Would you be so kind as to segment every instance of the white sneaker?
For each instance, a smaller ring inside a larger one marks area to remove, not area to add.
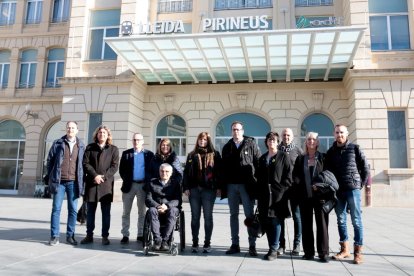
[[[59,238],[57,237],[52,237],[49,242],[49,245],[54,246],[59,244]]]

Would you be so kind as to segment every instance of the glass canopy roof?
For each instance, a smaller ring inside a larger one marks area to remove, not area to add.
[[[342,27],[284,30],[238,32],[183,34],[155,35],[138,35],[104,38],[110,46],[128,65],[133,72],[146,83],[192,83],[209,82],[213,83],[224,82],[263,82],[299,80],[303,81],[316,80],[342,79],[346,70],[351,67],[353,58],[363,35],[365,27],[357,26]]]

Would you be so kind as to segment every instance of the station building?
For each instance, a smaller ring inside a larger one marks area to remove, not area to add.
[[[255,137],[264,153],[264,137],[269,130],[281,131],[288,127],[293,129],[296,143],[302,145],[305,134],[309,131],[319,132],[323,152],[333,143],[333,126],[339,123],[348,126],[350,140],[361,145],[370,163],[372,179],[371,204],[377,206],[414,206],[414,51],[414,0],[188,0],[1,0],[0,8],[0,194],[32,195],[44,174],[47,153],[53,140],[64,135],[67,120],[77,120],[80,129],[79,136],[87,143],[91,142],[93,131],[102,123],[112,130],[115,144],[122,150],[130,147],[133,132],[143,132],[147,149],[155,151],[157,143],[163,136],[173,140],[174,149],[183,161],[194,146],[198,132],[209,131],[218,150],[231,137],[230,125],[233,120],[245,122],[245,134]],[[115,197],[121,197],[119,176],[116,182]]]

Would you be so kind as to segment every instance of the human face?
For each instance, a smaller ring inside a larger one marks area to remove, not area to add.
[[[269,138],[271,139],[268,139],[266,143],[269,151],[273,151],[273,152],[277,151],[277,140],[273,138]]]
[[[76,124],[73,122],[71,122],[67,124],[66,128],[66,132],[67,138],[71,140],[76,137],[76,136],[78,132],[78,128]]]
[[[337,143],[340,146],[345,144],[347,140],[348,135],[348,131],[346,127],[344,126],[337,126],[339,127],[335,127],[334,136]]]
[[[282,142],[286,145],[288,145],[292,143],[294,138],[292,130],[289,128],[285,129],[284,129],[282,133]]]
[[[313,152],[316,151],[317,147],[318,147],[319,143],[318,139],[313,135],[310,135],[306,140],[306,146],[308,150],[309,151]]]
[[[168,154],[170,151],[171,146],[170,145],[168,142],[164,141],[164,143],[163,141],[160,147],[161,153],[164,155]]]
[[[143,136],[140,134],[135,134],[132,139],[132,143],[135,150],[140,151],[142,150],[144,142]]]
[[[160,167],[159,171],[160,175],[160,179],[165,182],[168,182],[172,174],[172,172],[171,168],[167,167]]]
[[[99,130],[97,134],[97,139],[100,145],[101,144],[105,144],[108,138],[108,133],[106,129],[103,128]]]
[[[232,136],[234,140],[239,141],[243,140],[244,129],[243,128],[241,124],[237,123],[232,126]]]
[[[203,136],[199,138],[197,144],[198,142],[198,146],[201,148],[203,148],[207,147],[208,141],[206,136]]]

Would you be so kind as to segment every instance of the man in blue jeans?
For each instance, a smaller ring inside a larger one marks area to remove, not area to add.
[[[85,147],[84,143],[77,137],[78,129],[77,123],[73,121],[69,121],[66,125],[66,135],[54,141],[50,149],[47,160],[47,175],[46,179],[49,186],[50,191],[53,195],[53,201],[51,217],[51,235],[49,244],[52,246],[59,244],[60,226],[60,219],[61,207],[66,193],[68,213],[66,237],[66,242],[72,245],[77,245],[77,241],[74,239],[77,211],[77,202],[79,197],[83,192],[83,168],[82,164]]]
[[[335,141],[330,149],[328,150],[324,164],[326,164],[325,169],[329,170],[336,176],[339,186],[337,193],[338,202],[335,208],[340,239],[340,252],[331,258],[338,260],[345,258],[350,257],[350,248],[348,240],[347,225],[347,207],[350,211],[351,219],[354,230],[354,263],[358,264],[362,263],[363,229],[361,209],[361,190],[368,179],[369,173],[369,166],[364,154],[358,145],[349,142],[348,137],[348,131],[346,126],[340,124],[335,126],[334,133]]]
[[[240,252],[239,237],[239,205],[241,200],[246,218],[252,218],[254,215],[254,202],[255,196],[254,192],[257,191],[255,174],[260,156],[260,151],[254,139],[250,137],[244,136],[243,123],[236,121],[231,124],[232,138],[224,146],[222,151],[223,177],[222,197],[225,197],[226,189],[230,213],[230,223],[232,244],[225,254],[235,254]],[[249,254],[252,256],[257,256],[256,245],[256,237],[249,235]]]

